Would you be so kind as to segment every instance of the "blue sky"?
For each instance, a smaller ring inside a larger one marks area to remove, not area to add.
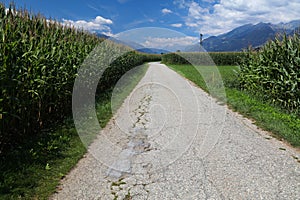
[[[224,33],[244,24],[250,23],[269,22],[273,23],[286,22],[300,18],[300,0],[201,0],[106,0],[108,1],[99,0],[14,0],[17,6],[29,9],[36,13],[39,12],[48,18],[51,17],[64,23],[82,27],[92,32],[96,31],[110,35],[115,35],[121,32],[136,28],[151,27],[158,27],[177,31],[185,35],[188,42],[193,43],[197,42],[199,33],[203,33],[205,37]],[[175,40],[163,40],[159,42],[179,42]],[[10,1],[6,0],[4,2],[7,6]],[[182,42],[178,35],[177,39]]]

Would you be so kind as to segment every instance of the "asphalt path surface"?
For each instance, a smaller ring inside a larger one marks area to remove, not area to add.
[[[257,128],[251,121],[240,116],[219,103],[201,90],[164,65],[157,63],[151,63],[147,73],[107,125],[99,134],[96,140],[89,146],[87,154],[81,159],[77,165],[62,181],[56,192],[51,198],[60,200],[73,199],[128,199],[147,199],[151,200],[174,199],[274,199],[300,199],[300,155],[299,151],[272,137],[267,133]]]

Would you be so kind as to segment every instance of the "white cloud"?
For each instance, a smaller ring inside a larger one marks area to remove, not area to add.
[[[180,37],[167,37],[169,38],[163,37],[148,37],[144,43],[142,45],[146,47],[152,48],[156,48],[168,50],[173,51],[179,50],[183,50],[186,47],[194,44],[198,42],[198,38],[196,37],[187,36],[184,36]]]
[[[85,30],[92,31],[102,31],[102,33],[107,34],[111,34],[111,29],[108,25],[114,24],[113,23],[113,21],[109,19],[103,18],[102,16],[98,16],[94,19],[89,21],[81,20],[74,21],[72,20],[63,19],[63,24],[76,27],[77,28],[81,28]]]
[[[178,5],[178,7],[182,9],[186,7],[186,1],[184,0],[175,0],[172,2],[176,5]]]
[[[174,4],[181,8],[185,8],[188,12],[187,16],[184,16],[185,24],[195,30],[195,32],[201,32],[207,35],[214,35],[223,33],[232,30],[232,29],[245,24],[250,23],[268,22],[276,24],[282,22],[286,22],[297,19],[300,19],[300,15],[299,11],[300,7],[300,1],[298,0],[225,0],[221,0],[212,6],[208,7],[204,7],[200,5],[193,0],[189,1],[181,0],[174,0]],[[207,2],[213,2],[210,0],[204,0]]]
[[[103,18],[104,17],[98,16],[97,16],[94,21],[99,24],[113,24],[112,20]]]
[[[181,23],[174,23],[176,24],[171,24],[172,28],[173,27],[179,28],[183,26]]]
[[[189,17],[193,17],[192,18],[197,20],[201,19],[202,16],[208,14],[209,12],[209,10],[205,8],[202,8],[198,3],[194,2],[192,2],[189,6],[189,14],[188,12]]]
[[[168,14],[172,13],[172,11],[166,8],[164,8],[164,10],[163,8],[161,12],[164,14]]]
[[[16,10],[8,8],[5,8],[5,14],[7,15],[10,10],[12,14],[15,15],[19,13],[16,11]]]

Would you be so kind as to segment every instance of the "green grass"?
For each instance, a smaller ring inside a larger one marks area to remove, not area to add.
[[[55,190],[61,178],[69,172],[76,164],[81,157],[86,153],[86,149],[79,137],[74,126],[72,119],[67,119],[59,126],[51,129],[43,130],[42,136],[28,139],[21,145],[4,158],[0,158],[0,199],[47,199]],[[147,64],[134,69],[127,77],[118,95],[119,100],[115,106],[120,107],[123,101],[130,93],[144,75],[148,68]],[[98,95],[97,100],[96,110],[101,127],[105,126],[112,116],[111,107],[111,100],[112,90],[108,90]]]
[[[274,137],[285,140],[295,147],[300,147],[300,119],[295,114],[286,112],[286,111],[266,101],[261,99],[258,94],[257,96],[238,89],[236,89],[237,83],[235,75],[235,71],[240,69],[236,66],[218,66],[219,71],[221,75],[225,86],[226,96],[226,101],[230,108],[240,113],[245,116],[254,120],[256,125],[257,125],[265,130],[272,132]],[[169,65],[169,67],[193,82],[197,85],[202,88],[206,91],[208,90],[206,83],[197,70],[204,71],[205,76],[211,76],[212,72],[214,71],[213,68],[205,66],[197,66],[196,65],[197,69],[190,65]],[[210,78],[205,77],[206,80],[210,80]]]
[[[208,88],[206,84],[205,79],[208,81],[213,78],[212,77],[212,73],[215,73],[215,77],[217,76],[216,73],[220,73],[222,77],[224,84],[229,85],[235,84],[234,83],[235,75],[234,71],[235,71],[239,70],[237,66],[224,66],[216,68],[217,67],[207,66],[196,66],[196,69],[194,66],[188,65],[167,65],[169,66],[178,73],[187,78],[196,84],[207,92],[208,92]],[[204,80],[200,73],[206,76]]]

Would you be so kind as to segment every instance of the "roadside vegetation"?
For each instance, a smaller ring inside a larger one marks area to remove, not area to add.
[[[300,44],[299,35],[295,34],[293,37],[279,36],[276,40],[268,42],[262,49],[257,52],[250,49],[246,52],[244,52],[238,66],[234,61],[230,66],[218,66],[226,91],[226,103],[234,110],[239,112],[245,116],[253,119],[257,125],[268,131],[272,132],[274,137],[285,140],[295,147],[300,147],[300,117],[299,113],[300,91]],[[208,92],[206,77],[203,78],[199,73],[211,76],[214,70],[213,67],[201,65],[193,66],[189,64],[182,65],[182,61],[179,64],[175,61],[171,62],[163,57],[162,60],[174,70],[189,79]]]
[[[16,10],[12,4],[7,11],[4,5],[0,3],[0,79],[1,83],[0,112],[0,199],[46,199],[55,189],[59,181],[77,162],[84,154],[86,150],[77,133],[72,118],[72,92],[75,79],[79,69],[84,61],[99,44],[104,44],[104,40],[84,31],[62,25],[57,22],[46,19],[42,16],[32,14],[25,10]],[[160,55],[150,55],[138,53],[124,46],[110,42],[106,42],[107,51],[113,52],[128,51],[118,58],[111,57],[112,63],[104,72],[98,84],[96,98],[96,110],[100,124],[103,128],[111,117],[111,98],[113,87],[126,72],[140,65],[128,78],[128,84],[123,88],[119,98],[125,98],[143,76],[147,68],[143,63],[160,59]]]
[[[76,131],[72,117],[72,93],[75,79],[78,75],[78,71],[84,61],[93,54],[92,65],[97,67],[97,52],[93,51],[99,44],[104,44],[104,40],[90,33],[49,20],[40,15],[34,15],[25,10],[16,10],[12,4],[7,11],[4,4],[0,4],[0,80],[1,84],[0,109],[0,199],[47,199],[55,190],[60,179],[65,176],[84,154],[86,150]],[[300,50],[299,37],[295,35],[294,37],[283,37],[269,43],[259,52],[235,53],[209,53],[212,60],[203,53],[164,54],[162,58],[169,66],[207,91],[206,79],[200,76],[196,68],[188,64],[184,58],[195,59],[194,63],[200,61],[198,70],[211,75],[211,69],[210,65],[217,64],[226,88],[228,104],[234,109],[249,117],[253,118],[259,126],[271,131],[277,136],[286,140],[295,146],[300,146],[299,92],[300,76],[299,70],[300,62],[299,54]],[[112,117],[111,104],[111,98],[114,86],[121,77],[131,69],[135,69],[127,78],[118,94],[119,100],[115,106],[119,107],[146,72],[147,66],[146,62],[161,60],[161,55],[141,54],[127,47],[111,42],[105,43],[106,51],[113,55],[117,52],[127,51],[120,57],[111,57],[110,66],[104,71],[98,84],[96,96],[96,110],[99,123],[103,128]]]
[[[164,63],[179,64],[185,64],[202,65],[206,66],[215,65],[219,66],[222,65],[231,65],[240,63],[242,60],[246,55],[242,52],[197,52],[199,53],[193,52],[188,52],[190,53],[182,52],[176,53],[171,53],[163,55],[162,60]]]
[[[240,65],[240,72],[238,78],[242,90],[245,90],[251,93],[257,93],[261,94],[262,98],[282,107],[290,113],[294,113],[299,115],[300,111],[300,38],[298,34],[294,34],[294,36],[279,36],[273,41],[269,41],[259,52],[255,53],[251,51],[247,52],[245,57]]]

